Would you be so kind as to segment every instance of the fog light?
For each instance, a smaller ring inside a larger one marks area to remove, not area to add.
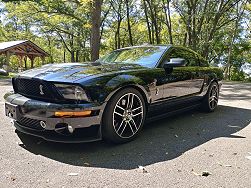
[[[72,126],[68,125],[67,127],[69,132],[72,133],[74,132],[74,128]]]
[[[45,129],[47,125],[46,124],[44,121],[40,121],[40,126]]]
[[[57,117],[83,117],[90,116],[92,111],[88,110],[84,111],[80,111],[74,112],[62,111],[56,112],[53,114]]]

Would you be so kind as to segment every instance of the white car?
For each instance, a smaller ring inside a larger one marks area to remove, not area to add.
[[[10,75],[9,74],[6,70],[2,69],[0,69],[0,75],[6,76]]]

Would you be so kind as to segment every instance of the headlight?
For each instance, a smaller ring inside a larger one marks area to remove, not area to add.
[[[55,85],[62,96],[66,99],[68,99],[80,101],[89,101],[88,97],[87,97],[86,93],[83,89],[82,87],[74,85],[60,84],[55,84]]]

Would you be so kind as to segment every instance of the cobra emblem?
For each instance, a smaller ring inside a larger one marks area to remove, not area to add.
[[[39,85],[40,93],[42,95],[44,95],[43,89],[43,85]]]

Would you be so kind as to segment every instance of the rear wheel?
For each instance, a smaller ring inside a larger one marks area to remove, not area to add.
[[[139,133],[142,128],[145,118],[146,111],[144,99],[143,98],[139,91],[133,88],[126,88],[116,93],[108,103],[103,116],[103,135],[105,139],[117,143],[122,143],[130,141],[136,137]]]
[[[204,98],[202,105],[202,109],[207,112],[213,112],[216,108],[218,106],[219,92],[219,87],[217,83],[216,82],[212,82],[212,83],[209,87],[208,91]]]

